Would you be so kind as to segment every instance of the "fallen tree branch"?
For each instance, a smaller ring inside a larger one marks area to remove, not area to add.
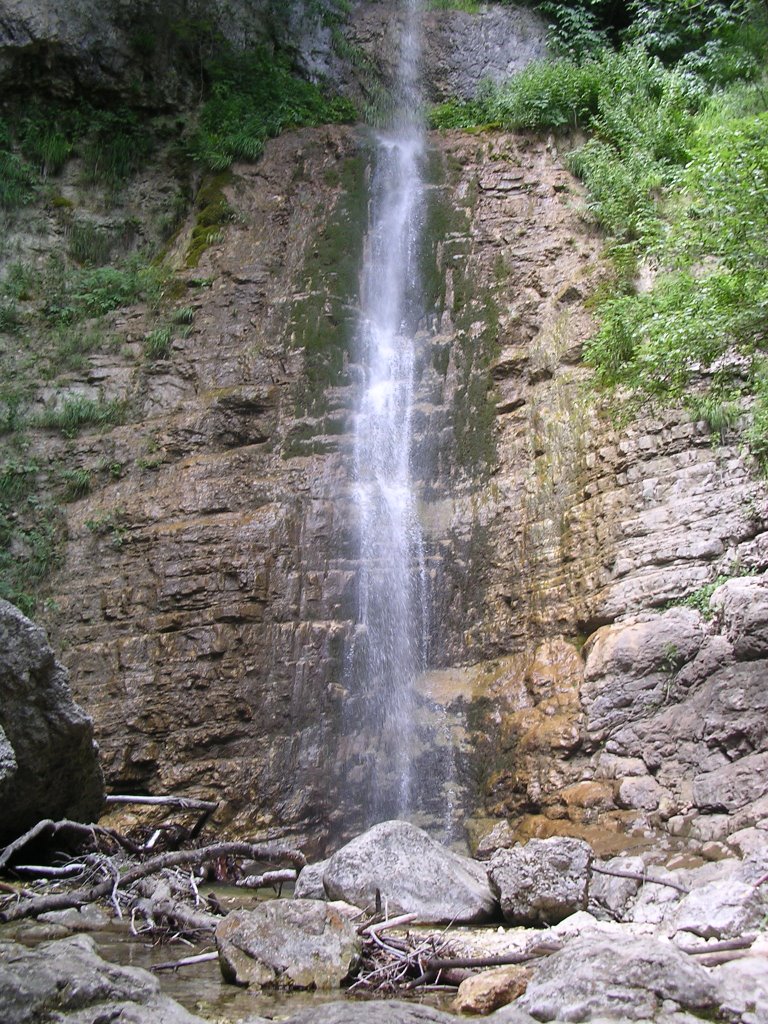
[[[705,946],[688,947],[684,946],[678,946],[679,950],[689,955],[698,956],[702,956],[727,951],[748,949],[754,942],[757,937],[757,933],[751,933],[740,937],[708,944]]]
[[[50,819],[43,819],[25,833],[7,846],[0,854],[0,871],[6,866],[13,856],[27,845],[49,831],[52,836],[60,832],[70,832],[86,839],[97,845],[97,836],[105,836],[112,840],[132,854],[137,855],[141,852],[141,847],[112,829],[93,824],[85,824],[65,819],[54,821]]]
[[[140,879],[169,867],[181,865],[199,865],[207,861],[229,856],[269,861],[284,859],[298,866],[304,866],[306,859],[299,851],[258,845],[242,842],[225,842],[195,850],[176,851],[160,855],[130,869],[116,879],[112,877],[90,888],[36,898],[16,905],[0,913],[0,923],[34,916],[47,911],[81,906],[110,894],[114,897],[118,889],[124,889]]]
[[[24,875],[29,875],[40,878],[54,879],[69,878],[82,874],[86,869],[86,865],[80,862],[71,862],[62,866],[28,865],[14,865],[12,869],[15,874]]]
[[[154,972],[166,970],[176,970],[177,968],[189,966],[218,959],[218,953],[215,951],[185,957],[175,961],[169,961],[158,964],[152,965],[149,969]]]
[[[183,809],[215,811],[219,805],[217,801],[208,801],[183,797],[169,796],[150,796],[110,795],[105,798],[106,805],[126,804],[149,805],[161,805],[177,807]]]
[[[460,968],[480,968],[512,965],[525,963],[557,952],[564,947],[562,942],[549,942],[540,945],[526,952],[512,953],[504,955],[474,958],[470,957],[462,958],[433,958],[424,964],[422,973],[419,977],[408,983],[405,988],[411,989],[429,984],[437,978],[442,971]]]
[[[669,880],[657,878],[648,875],[643,872],[636,872],[617,869],[609,869],[598,867],[593,864],[591,870],[595,873],[614,877],[625,878],[639,881],[643,883],[655,884],[669,887],[686,894],[690,893],[690,889],[676,882]]]
[[[295,869],[278,869],[280,870],[267,871],[260,875],[250,875],[235,882],[236,886],[245,888],[256,889],[269,886],[277,887],[286,882],[295,882],[297,877],[297,873]]]
[[[697,958],[697,962],[706,967],[714,967],[753,955],[750,949],[737,949],[729,951],[724,951],[707,955],[702,955]]]

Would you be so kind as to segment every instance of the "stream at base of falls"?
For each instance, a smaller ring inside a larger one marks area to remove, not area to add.
[[[361,1001],[382,996],[346,996],[343,989],[316,991],[244,988],[224,981],[217,959],[174,970],[156,972],[162,994],[175,1000],[191,1013],[215,1022],[237,1022],[256,1015],[279,1019],[288,1017],[305,1008],[346,999]],[[129,922],[113,920],[105,928],[84,932],[94,940],[99,954],[110,963],[150,970],[156,965],[215,950],[214,940],[197,944],[174,942],[154,943],[146,937],[132,934]],[[0,941],[13,940],[32,946],[72,933],[58,925],[29,922],[0,925]],[[218,885],[206,888],[206,894],[212,891],[227,910],[253,907],[255,903],[275,897]],[[433,992],[411,997],[416,1001],[449,1012],[453,993]],[[409,998],[407,993],[397,993],[397,999]],[[283,898],[293,898],[286,886]]]

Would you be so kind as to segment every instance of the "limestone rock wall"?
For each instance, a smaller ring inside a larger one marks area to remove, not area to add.
[[[563,166],[563,140],[528,135],[451,133],[431,138],[421,271],[427,302],[419,333],[415,463],[430,588],[430,671],[419,683],[418,757],[423,778],[445,775],[448,787],[424,797],[433,822],[450,806],[454,821],[509,817],[518,834],[599,833],[620,848],[631,832],[702,842],[727,835],[722,816],[738,811],[744,827],[758,824],[761,793],[752,785],[767,750],[760,724],[759,670],[762,663],[761,573],[766,569],[766,491],[732,437],[715,446],[706,428],[677,410],[616,428],[616,401],[597,397],[580,354],[593,325],[588,299],[608,277],[599,234],[584,217],[580,186]],[[120,790],[186,793],[223,800],[218,825],[230,834],[293,835],[316,845],[356,825],[371,759],[369,736],[342,739],[341,721],[357,715],[345,686],[344,657],[356,620],[355,512],[349,489],[355,373],[351,348],[372,155],[365,130],[332,128],[291,133],[271,142],[258,164],[237,166],[223,188],[236,215],[194,270],[181,267],[193,223],[184,225],[167,256],[178,268],[165,313],[192,309],[191,331],[176,337],[168,360],[146,360],[142,346],[153,316],[141,306],[112,315],[109,326],[120,342],[67,381],[71,393],[125,399],[132,410],[129,424],[68,437],[32,429],[29,444],[43,476],[59,465],[86,470],[99,485],[67,507],[63,562],[52,581],[45,618],[71,669],[75,695],[93,717],[109,786]],[[388,65],[386,4],[355,5],[355,38]],[[693,611],[667,610],[717,579],[751,574],[755,581],[728,584],[712,624]],[[466,69],[441,70],[436,56],[429,76],[435,90],[474,88]],[[433,55],[445,54],[453,20],[427,32]],[[498,11],[472,23],[480,46]],[[320,69],[329,52],[318,35],[313,58]],[[505,56],[488,47],[493,66],[504,67]],[[540,45],[531,22],[528,52]]]
[[[52,587],[51,624],[66,650],[76,693],[95,720],[106,776],[114,789],[226,796],[220,823],[231,832],[294,833],[314,841],[354,825],[356,786],[368,752],[365,735],[341,745],[340,723],[345,707],[343,656],[355,619],[355,512],[349,494],[351,383],[349,361],[370,152],[364,132],[337,128],[297,132],[272,142],[259,165],[237,167],[227,193],[238,219],[206,254],[178,301],[195,309],[192,332],[175,343],[170,360],[147,364],[136,358],[146,324],[141,308],[115,319],[126,344],[78,383],[134,402],[135,422],[71,442],[41,431],[36,441],[48,458],[95,470],[106,463],[122,467],[114,480],[67,508],[66,560]],[[424,772],[454,757],[455,815],[526,816],[521,828],[541,832],[587,827],[605,815],[614,833],[631,827],[663,781],[608,777],[599,753],[610,751],[615,735],[596,731],[597,712],[587,701],[581,645],[599,626],[648,615],[718,576],[763,566],[765,493],[734,445],[713,446],[705,427],[674,413],[617,431],[594,397],[579,351],[593,324],[584,302],[605,274],[599,237],[580,215],[580,187],[563,168],[555,140],[512,135],[456,136],[434,138],[423,274],[430,305],[422,327],[418,410],[415,422],[428,573],[432,584],[431,671],[422,683]],[[447,708],[457,753],[430,741],[429,715]],[[665,821],[688,813],[677,795]],[[435,816],[445,794],[430,797]]]

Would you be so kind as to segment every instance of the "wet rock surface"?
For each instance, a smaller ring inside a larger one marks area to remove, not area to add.
[[[284,901],[277,900],[263,904],[255,909],[231,912],[216,928],[216,941],[222,972],[226,980],[236,984],[256,987],[311,988],[326,989],[338,987],[352,973],[360,954],[362,944],[354,926],[333,907],[322,901],[308,900]]]
[[[454,1015],[442,1012],[430,1007],[397,1000],[358,1004],[346,1002],[333,1003],[314,1009],[302,1011],[286,1020],[286,1024],[423,1024],[454,1024],[457,1019]]]
[[[697,849],[760,823],[766,750],[757,681],[763,668],[761,573],[767,564],[765,487],[732,439],[713,449],[708,428],[675,409],[617,430],[593,394],[579,351],[595,326],[586,302],[605,277],[601,236],[581,215],[581,187],[563,165],[568,138],[448,133],[432,137],[422,272],[428,286],[414,424],[419,497],[431,594],[431,671],[419,684],[416,756],[429,822],[443,825],[450,799],[454,820],[511,818],[518,838],[579,835],[607,857],[658,838]],[[271,142],[257,166],[237,166],[224,192],[236,215],[194,270],[178,275],[195,320],[168,360],[148,366],[140,358],[148,311],[138,308],[115,315],[116,348],[71,380],[73,392],[130,402],[136,422],[104,432],[85,430],[74,443],[32,430],[31,451],[48,467],[64,457],[102,482],[64,510],[67,537],[45,617],[56,643],[67,642],[74,693],[94,719],[111,787],[226,798],[216,822],[231,834],[293,835],[323,854],[332,836],[355,834],[374,756],[373,731],[341,744],[342,718],[358,715],[344,667],[356,620],[356,512],[350,489],[350,444],[356,368],[349,344],[357,309],[357,260],[365,228],[370,152],[363,134],[343,127],[291,133]],[[481,49],[503,68],[487,30],[498,19],[528,17],[497,5],[476,18],[459,11],[431,22],[427,36],[443,56],[451,47],[436,39],[453,25],[467,44],[465,72]],[[694,598],[706,583],[754,570],[754,582],[731,587],[712,624],[662,610],[670,602]],[[389,3],[355,4],[351,23],[386,64],[385,30],[396,28]],[[610,698],[619,671],[605,652],[624,643],[637,661],[620,682],[621,705]],[[244,10],[258,32],[257,6],[234,4],[233,33]],[[169,259],[181,258],[193,224],[184,224]],[[0,735],[0,773],[11,771],[12,754]],[[15,17],[41,17],[24,3],[6,4]],[[113,29],[91,18],[82,40]],[[312,43],[319,68],[328,39],[320,33]],[[432,782],[447,775],[455,771],[454,791]],[[119,478],[105,478],[104,465],[119,467]]]
[[[93,735],[93,722],[72,699],[67,670],[57,661],[44,631],[8,602],[0,599],[0,805],[0,844],[10,841],[43,818],[68,818],[88,822],[96,820],[101,812],[104,798],[104,785]]]
[[[202,1019],[189,1013],[176,1002],[160,994],[160,984],[152,974],[139,968],[117,966],[105,961],[96,953],[93,942],[89,937],[83,935],[42,944],[33,949],[11,942],[0,942],[0,1017],[5,1024],[66,1024],[102,1024],[106,1020],[118,1020],[133,1024],[200,1024]]]
[[[382,905],[389,907],[389,913],[416,913],[422,922],[480,922],[492,919],[497,912],[497,904],[490,887],[484,866],[466,857],[461,856],[434,841],[422,830],[404,821],[390,821],[375,826],[329,857],[323,876],[324,887],[331,899],[342,899],[362,908],[374,909],[378,890]]]

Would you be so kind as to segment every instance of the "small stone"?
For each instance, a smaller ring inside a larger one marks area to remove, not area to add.
[[[487,1014],[511,1002],[524,992],[533,973],[531,969],[520,965],[509,965],[485,971],[467,979],[460,984],[453,1006],[456,1012]]]

